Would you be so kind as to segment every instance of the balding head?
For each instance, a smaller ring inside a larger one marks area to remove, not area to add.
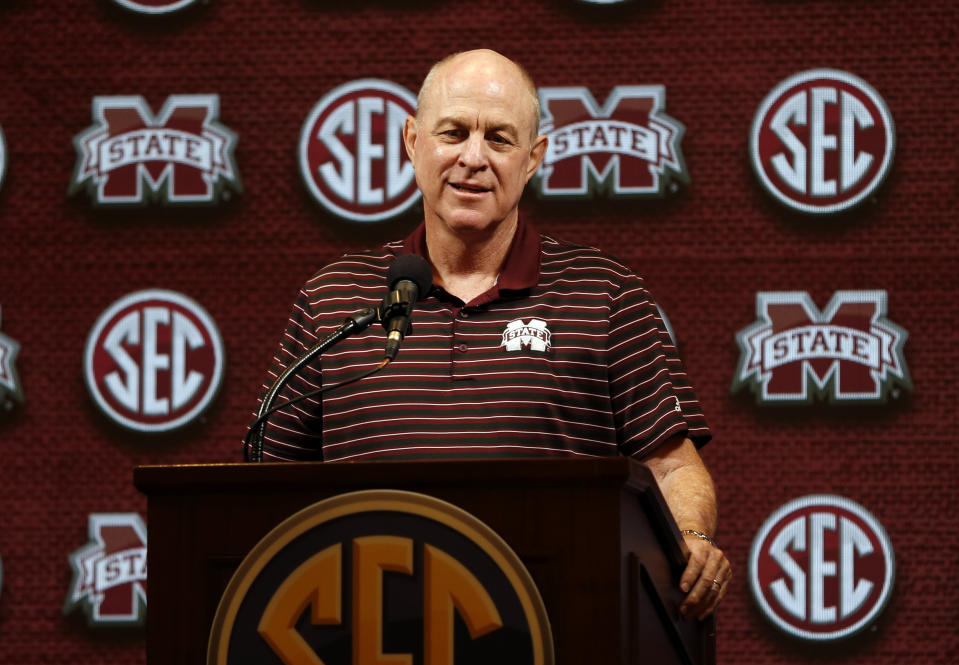
[[[538,127],[538,107],[535,87],[521,67],[496,52],[483,50],[455,54],[437,64],[431,71],[420,92],[416,117],[409,116],[404,125],[404,144],[413,166],[417,184],[422,193],[428,244],[441,242],[449,248],[467,241],[474,246],[509,240],[517,225],[519,203],[523,190],[542,162],[548,143],[548,137],[536,135]]]
[[[530,142],[537,137],[540,117],[540,106],[536,87],[529,73],[520,65],[495,51],[487,49],[479,49],[451,54],[433,65],[424,80],[418,93],[416,116],[418,120],[422,117],[422,111],[431,101],[434,86],[444,84],[443,78],[475,74],[483,74],[492,81],[499,81],[503,86],[516,85],[516,93],[526,95],[529,101]]]

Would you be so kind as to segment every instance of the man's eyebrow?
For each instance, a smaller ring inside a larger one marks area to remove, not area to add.
[[[512,135],[518,135],[518,130],[516,126],[511,123],[501,123],[489,127],[487,131],[492,131],[496,132],[501,131],[508,133]]]
[[[444,124],[463,125],[465,124],[461,118],[454,116],[445,116],[437,119],[435,123],[436,127]]]
[[[452,115],[441,117],[436,121],[435,126],[438,127],[446,124],[450,124],[461,127],[466,127],[469,123],[458,116]],[[506,132],[513,135],[518,135],[518,129],[516,125],[506,122],[489,126],[486,130],[495,132],[500,131]]]

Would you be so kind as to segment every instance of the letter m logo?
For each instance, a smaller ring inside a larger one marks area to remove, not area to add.
[[[598,193],[626,197],[661,196],[673,180],[689,181],[679,144],[685,131],[684,125],[664,114],[665,88],[660,85],[644,86],[619,86],[613,89],[603,106],[599,107],[589,89],[579,87],[539,88],[542,116],[540,132],[549,136],[549,143],[537,183],[541,195],[545,197],[587,197]]]
[[[79,607],[83,609],[89,625],[143,625],[146,611],[147,539],[145,524],[137,513],[94,513],[89,515],[88,530],[89,542],[72,553],[69,558],[73,572],[71,587],[63,608],[63,613],[68,614]]]
[[[94,124],[74,138],[77,157],[75,172],[68,191],[71,195],[85,187],[96,205],[141,205],[155,199],[172,204],[212,204],[227,197],[226,187],[240,193],[242,188],[233,155],[237,135],[218,122],[219,100],[217,95],[171,95],[156,116],[141,96],[114,96],[94,97],[92,113]]]
[[[824,311],[820,312],[807,292],[761,292],[757,294],[757,321],[737,334],[741,355],[732,390],[737,391],[749,385],[760,403],[781,403],[812,402],[814,397],[828,398],[832,402],[883,402],[896,384],[911,391],[911,382],[903,354],[907,332],[885,317],[887,297],[885,291],[836,291]]]

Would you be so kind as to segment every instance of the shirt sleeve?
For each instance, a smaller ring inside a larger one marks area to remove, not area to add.
[[[607,356],[610,396],[612,401],[619,448],[622,454],[642,458],[666,440],[678,434],[687,435],[699,448],[710,440],[711,433],[677,350],[667,330],[659,309],[640,278],[630,274],[612,296]]]
[[[309,398],[275,412],[267,420],[262,457],[263,461],[301,461],[322,459],[322,403],[318,396]],[[313,322],[315,317],[305,285],[297,296],[277,350],[274,355],[258,399],[258,406],[279,375],[292,363],[311,348],[318,341]],[[322,388],[322,375],[316,359],[317,366],[308,365],[292,377],[274,401],[273,407]]]

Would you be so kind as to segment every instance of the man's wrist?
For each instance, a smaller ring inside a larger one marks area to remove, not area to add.
[[[718,549],[718,546],[714,540],[708,535],[700,531],[692,529],[684,529],[680,532],[684,535],[689,535],[693,536],[709,543],[713,547]]]

